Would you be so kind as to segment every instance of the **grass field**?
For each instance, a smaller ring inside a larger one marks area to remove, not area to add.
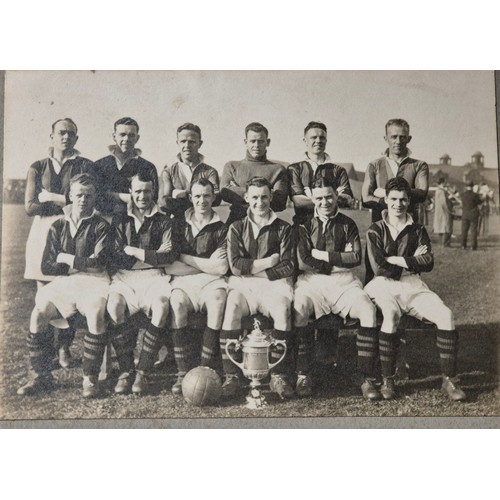
[[[500,256],[500,222],[498,217],[490,218],[490,234],[480,239],[478,252],[460,250],[458,239],[453,239],[454,248],[444,250],[434,245],[435,271],[423,277],[431,288],[437,291],[454,312],[460,335],[459,369],[463,387],[468,395],[468,401],[462,404],[450,403],[441,393],[438,361],[432,331],[408,331],[408,357],[412,368],[410,380],[398,382],[399,398],[390,402],[368,403],[360,396],[354,339],[353,332],[340,336],[340,363],[335,372],[322,374],[314,397],[281,402],[269,394],[269,407],[258,412],[243,408],[244,399],[207,408],[191,408],[180,398],[173,397],[170,392],[171,381],[166,373],[158,372],[153,395],[140,398],[132,396],[114,396],[111,391],[115,380],[112,375],[101,399],[90,401],[81,398],[81,367],[77,365],[67,370],[58,369],[53,372],[61,388],[52,394],[33,397],[18,397],[15,392],[26,376],[26,338],[30,312],[34,302],[35,284],[23,279],[24,263],[24,247],[30,223],[21,205],[3,205],[1,298],[0,311],[1,324],[0,365],[0,419],[50,419],[165,418],[283,417],[434,416],[500,416],[499,396],[500,292],[499,276]],[[355,219],[363,236],[369,222],[369,213],[349,211],[348,215]],[[80,332],[72,348],[75,361],[82,355],[82,332]],[[459,237],[460,229],[456,221],[455,232]],[[357,271],[362,276],[363,271],[360,267]]]

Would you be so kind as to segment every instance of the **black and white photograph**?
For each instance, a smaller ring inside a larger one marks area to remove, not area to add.
[[[500,215],[495,73],[491,71],[44,71],[6,71],[4,75],[4,123],[2,216],[0,414],[2,420],[124,421],[194,419],[258,419],[330,418],[499,417],[499,309]]]

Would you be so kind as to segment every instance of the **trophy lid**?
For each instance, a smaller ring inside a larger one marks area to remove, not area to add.
[[[254,318],[254,328],[250,334],[248,334],[243,344],[248,347],[267,347],[273,343],[269,340],[268,336],[263,333],[260,326],[260,321]]]

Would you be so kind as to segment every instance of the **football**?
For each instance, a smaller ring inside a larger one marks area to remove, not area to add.
[[[199,366],[189,371],[185,376],[182,382],[182,390],[183,396],[186,402],[191,405],[200,407],[214,404],[218,402],[222,394],[222,384],[219,375],[211,368]]]

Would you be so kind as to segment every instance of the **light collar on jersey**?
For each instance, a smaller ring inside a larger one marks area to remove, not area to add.
[[[70,232],[71,236],[74,238],[76,234],[78,229],[83,221],[89,219],[93,217],[99,212],[94,208],[92,212],[89,216],[81,218],[76,224],[71,216],[72,214],[72,209],[73,207],[71,203],[62,208],[65,220],[69,222]]]
[[[254,237],[256,239],[259,234],[260,230],[264,227],[271,225],[278,217],[274,211],[270,209],[269,213],[270,215],[268,220],[266,223],[259,227],[254,221],[252,217],[251,209],[247,209],[247,216],[251,226]]]
[[[190,206],[185,212],[185,220],[191,227],[192,233],[195,238],[203,228],[211,224],[222,221],[219,216],[212,208],[212,216],[209,221],[200,228],[197,227],[193,220],[194,218],[194,208]]]

